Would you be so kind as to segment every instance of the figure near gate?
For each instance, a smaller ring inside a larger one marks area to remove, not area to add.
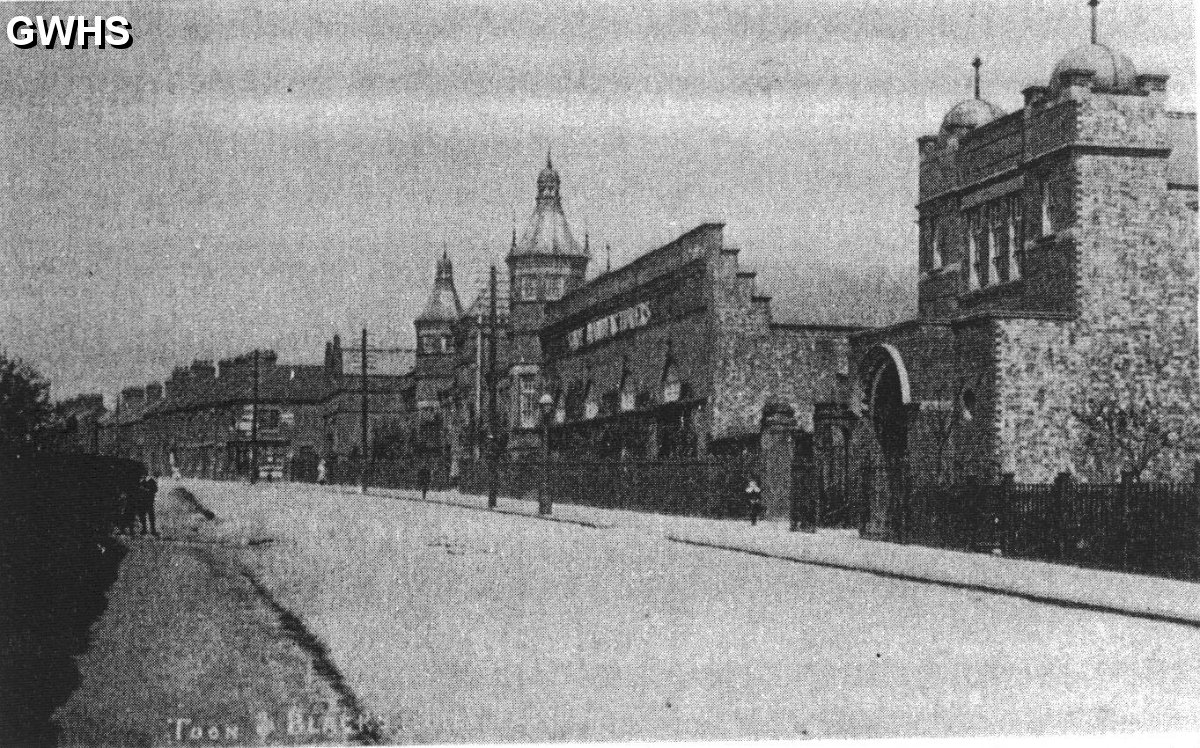
[[[763,508],[761,487],[760,487],[756,476],[751,475],[748,480],[744,491],[748,505],[748,509],[751,525],[756,525]]]

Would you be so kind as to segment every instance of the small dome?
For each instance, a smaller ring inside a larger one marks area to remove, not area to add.
[[[1052,89],[1057,90],[1060,86],[1060,75],[1067,70],[1089,71],[1094,73],[1093,83],[1096,89],[1110,92],[1131,93],[1136,92],[1137,74],[1135,66],[1129,58],[1118,52],[1100,44],[1089,44],[1071,51],[1058,62],[1054,69],[1050,83]]]
[[[989,123],[1005,115],[1005,111],[981,98],[975,98],[963,101],[953,107],[944,118],[941,128],[943,133],[953,129],[961,128],[972,129]]]
[[[554,168],[548,155],[546,166],[542,169],[537,178],[537,187],[539,196],[555,195],[559,192],[560,178],[558,173]]]

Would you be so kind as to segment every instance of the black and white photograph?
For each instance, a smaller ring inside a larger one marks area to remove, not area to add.
[[[0,699],[0,746],[91,747],[626,744],[1009,745],[1197,745],[1200,740],[1200,384],[1196,7],[1192,0],[228,0],[0,0]]]

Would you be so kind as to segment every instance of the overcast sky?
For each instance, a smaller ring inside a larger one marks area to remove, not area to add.
[[[336,331],[352,337],[364,322],[387,345],[411,343],[411,319],[425,301],[443,241],[454,259],[460,295],[470,296],[491,261],[502,262],[515,212],[521,222],[533,208],[534,182],[550,145],[562,176],[564,209],[578,236],[590,231],[597,266],[609,241],[619,265],[704,220],[724,220],[747,265],[801,265],[809,260],[901,265],[915,264],[916,137],[935,132],[945,111],[971,93],[971,58],[983,56],[984,96],[1009,112],[1020,107],[1022,87],[1046,83],[1056,59],[1088,39],[1088,10],[1083,0],[799,0],[790,3],[560,2],[449,4],[441,1],[390,5],[338,3],[3,3],[1,18],[37,13],[125,15],[136,39],[130,50],[19,50],[0,40],[3,189],[0,198],[0,348],[32,361],[54,381],[56,398],[162,379],[175,364],[269,345],[286,361],[320,361],[324,342]],[[1168,72],[1171,107],[1194,112],[1196,68],[1192,1],[1104,0],[1100,36],[1144,69]]]

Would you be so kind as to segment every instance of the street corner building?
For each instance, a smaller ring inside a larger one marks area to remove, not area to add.
[[[888,489],[903,481],[948,482],[1009,476],[1018,483],[1046,483],[1065,471],[1084,481],[1113,480],[1128,460],[1088,422],[1088,414],[1132,408],[1169,436],[1194,430],[1200,398],[1197,346],[1197,167],[1195,114],[1168,111],[1165,106],[1166,74],[1140,72],[1128,57],[1093,40],[1061,57],[1045,84],[1027,87],[1022,109],[1008,114],[983,99],[977,58],[975,96],[952,107],[936,133],[919,138],[919,309],[916,319],[851,335],[852,416],[862,417],[849,446],[861,483],[876,531],[886,526]],[[1146,467],[1143,479],[1169,481],[1190,478],[1197,452],[1194,441],[1172,440]]]

